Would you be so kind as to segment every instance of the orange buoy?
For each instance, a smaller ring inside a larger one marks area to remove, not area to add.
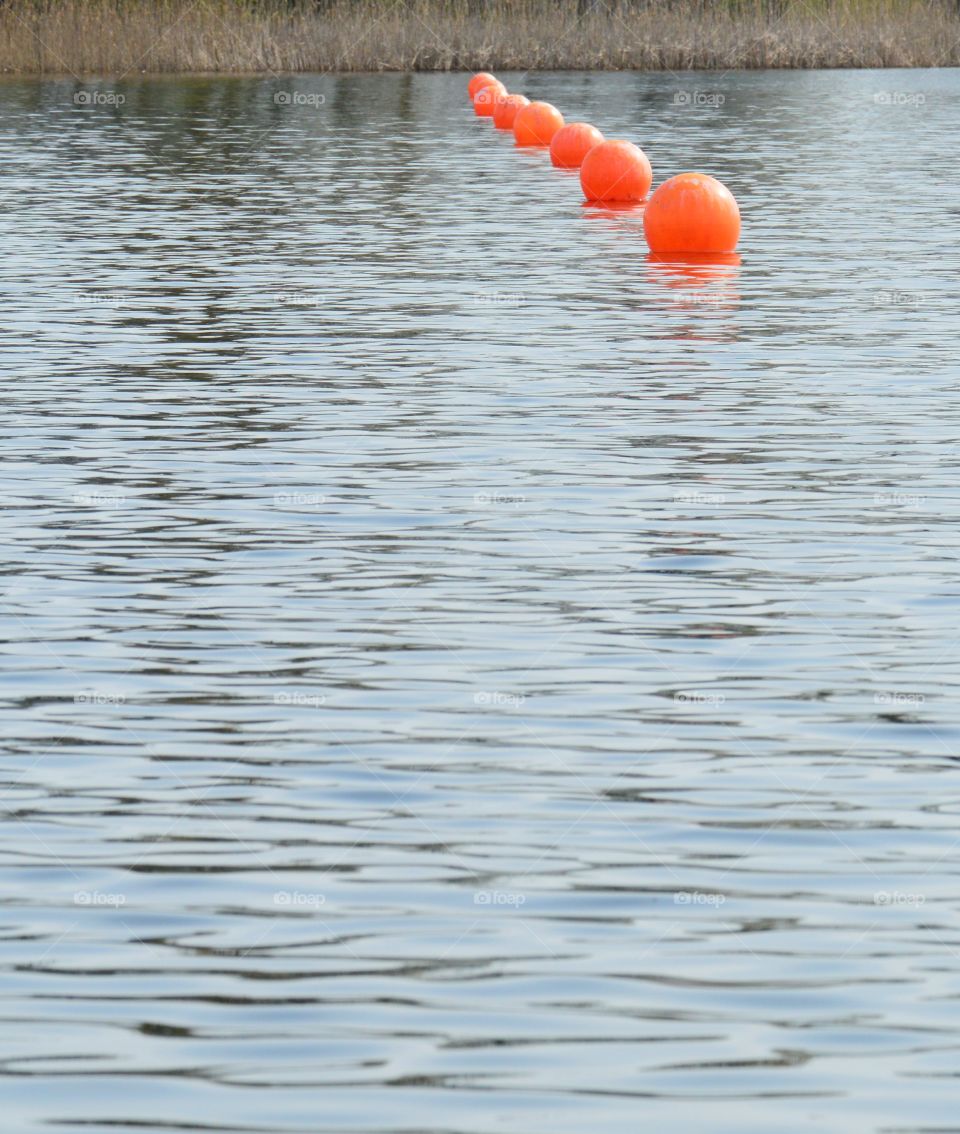
[[[581,184],[587,201],[639,202],[645,198],[652,182],[652,170],[649,160],[642,150],[631,142],[619,140],[606,140],[593,147],[584,158],[580,170]]]
[[[566,125],[555,134],[550,144],[550,155],[552,164],[559,168],[576,169],[580,167],[584,158],[591,148],[604,140],[602,133],[595,127],[586,123],[577,122]]]
[[[529,105],[529,101],[525,96],[517,94],[506,94],[495,99],[493,117],[494,126],[499,129],[512,130],[517,113],[523,107]]]
[[[497,80],[492,83],[488,83],[478,89],[473,99],[474,112],[477,116],[488,117],[493,117],[496,98],[507,95],[506,87]]]
[[[659,186],[648,203],[644,216],[644,231],[651,251],[657,253],[732,253],[739,239],[741,223],[738,205],[730,191],[719,181],[711,176],[697,173],[684,173],[671,178]]]
[[[555,107],[546,102],[534,101],[519,110],[515,118],[513,127],[516,145],[521,146],[549,146],[554,136],[564,125],[563,116]]]
[[[468,94],[471,102],[472,102],[478,90],[489,83],[493,83],[500,82],[492,74],[485,72],[480,72],[473,75],[468,84]]]

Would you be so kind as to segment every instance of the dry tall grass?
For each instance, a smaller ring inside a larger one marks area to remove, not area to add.
[[[0,72],[118,75],[142,72],[255,72],[500,69],[651,69],[939,66],[960,63],[960,16],[954,0],[532,0],[45,0],[0,0]]]

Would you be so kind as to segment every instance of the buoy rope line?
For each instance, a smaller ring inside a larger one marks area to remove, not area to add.
[[[654,174],[646,153],[631,141],[606,139],[597,127],[581,122],[566,123],[560,111],[551,104],[508,92],[504,84],[491,74],[482,71],[471,78],[467,90],[476,116],[491,119],[497,129],[513,132],[516,146],[548,148],[553,167],[579,170],[581,188],[588,204],[643,205],[643,229],[651,253],[687,256],[733,254],[739,239],[741,226],[739,207],[730,190],[712,175],[686,172],[669,178],[649,196]]]

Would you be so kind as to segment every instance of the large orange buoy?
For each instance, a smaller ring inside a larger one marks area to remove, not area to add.
[[[652,182],[652,170],[649,160],[642,150],[631,142],[619,140],[606,140],[593,147],[584,158],[580,170],[581,184],[587,201],[639,202],[644,199]]]
[[[554,136],[564,125],[563,116],[555,107],[546,102],[534,101],[519,110],[514,121],[514,135],[517,146],[549,146]]]
[[[492,83],[488,83],[478,89],[473,99],[474,112],[477,116],[492,117],[494,112],[496,98],[507,95],[506,87],[497,80]]]
[[[730,191],[719,181],[711,176],[697,173],[684,173],[671,178],[658,187],[646,207],[644,218],[644,230],[651,251],[657,253],[732,253],[739,239],[741,223],[738,205]]]
[[[478,90],[489,83],[493,83],[500,82],[492,74],[485,72],[478,72],[470,80],[468,86],[468,94],[471,102],[472,102]]]
[[[529,101],[525,96],[517,94],[506,94],[495,99],[493,117],[494,126],[499,129],[512,130],[517,113],[523,107],[529,105]]]
[[[551,162],[555,167],[573,169],[579,168],[584,158],[591,148],[604,140],[602,133],[595,127],[586,123],[577,122],[566,125],[555,134],[550,144],[550,152]]]

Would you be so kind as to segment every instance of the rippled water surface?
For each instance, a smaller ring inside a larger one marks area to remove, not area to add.
[[[729,183],[745,215],[740,266],[650,264],[636,214],[583,208],[576,180],[472,117],[459,74],[0,84],[4,410],[2,957],[0,1056],[5,1131],[203,1130],[311,1134],[633,1134],[642,1129],[721,1133],[955,1131],[960,1067],[960,785],[957,697],[960,184],[955,173],[960,79],[955,71],[661,76],[545,74],[507,81],[648,150],[657,178],[700,167]]]

